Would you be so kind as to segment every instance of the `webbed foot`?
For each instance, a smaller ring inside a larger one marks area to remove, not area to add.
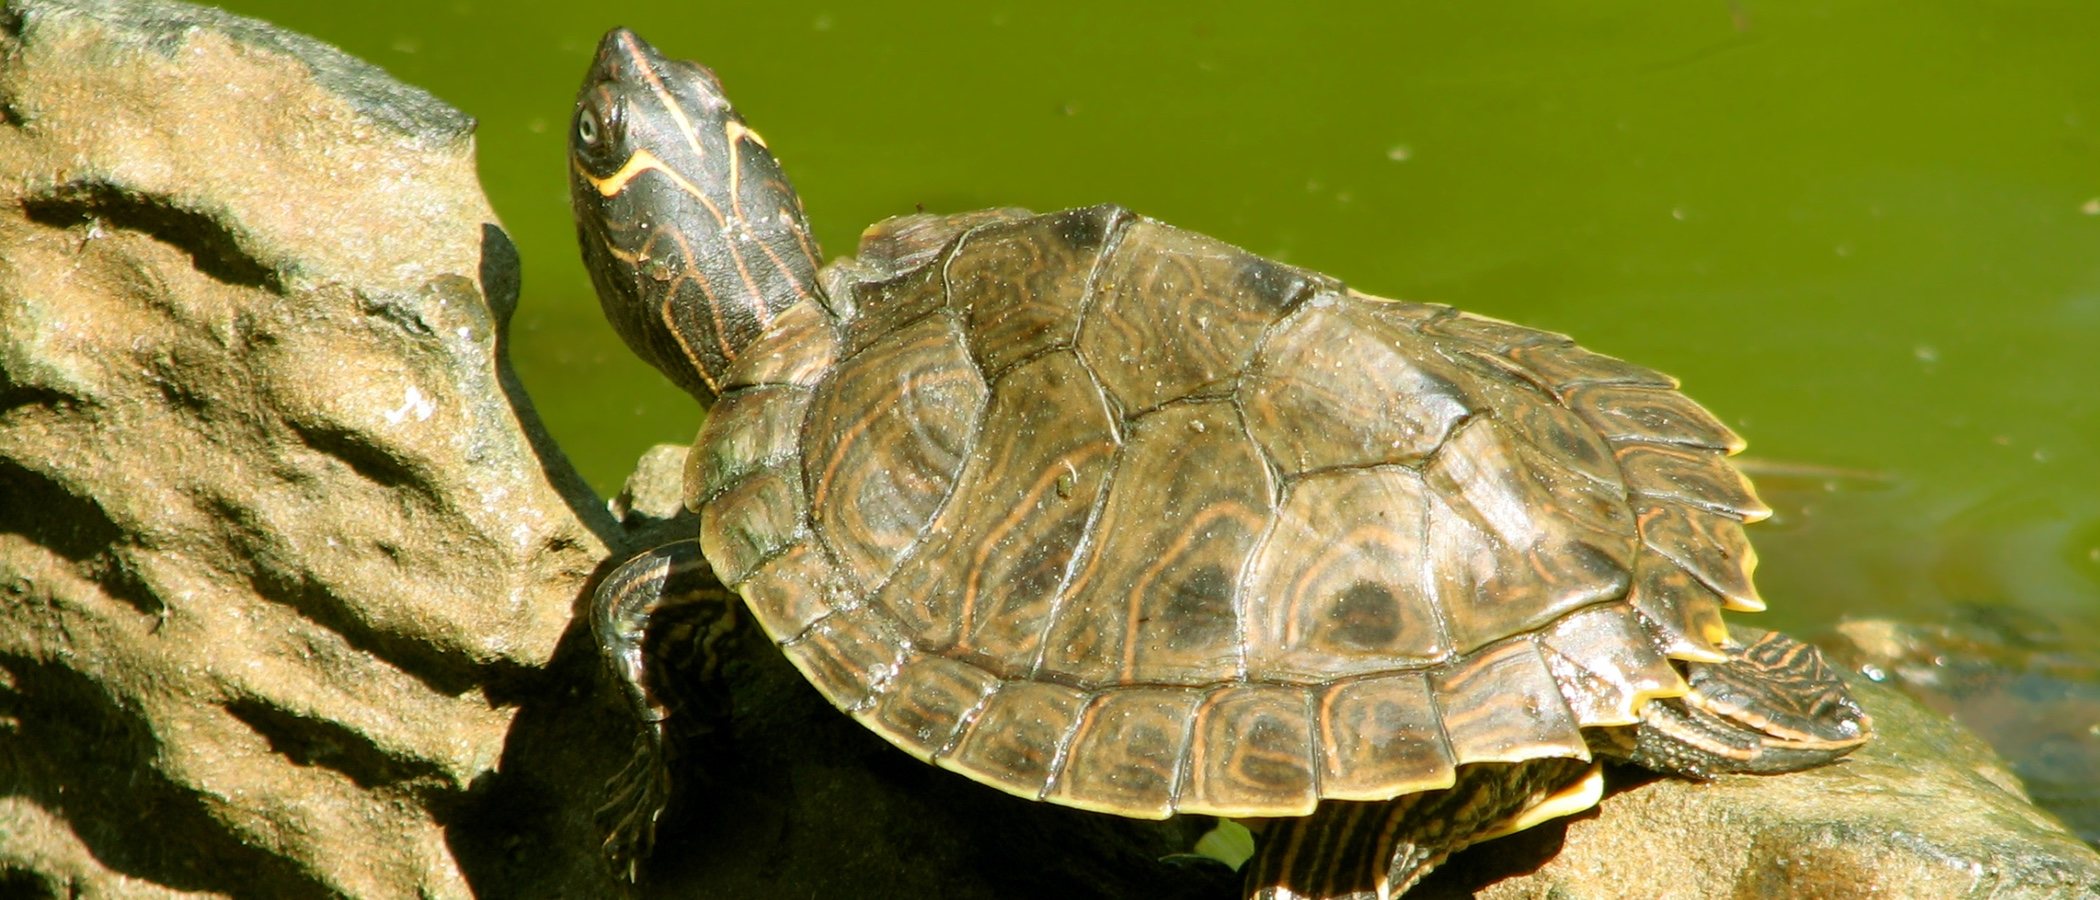
[[[632,760],[607,783],[607,799],[597,812],[605,857],[617,875],[633,882],[653,846],[658,821],[669,800],[678,731],[696,731],[727,713],[725,698],[709,689],[719,669],[718,644],[734,630],[739,600],[716,580],[696,540],[682,540],[645,551],[613,570],[598,587],[592,605],[590,624],[603,656],[618,682],[638,726]],[[685,728],[673,729],[674,715]]]

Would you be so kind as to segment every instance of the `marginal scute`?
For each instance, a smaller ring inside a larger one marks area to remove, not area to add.
[[[879,280],[855,282],[852,288],[852,302],[857,311],[856,318],[841,330],[841,356],[848,361],[878,344],[894,340],[897,332],[945,310],[945,295],[939,266],[927,266],[887,275]]]
[[[1548,383],[1559,389],[1565,389],[1577,384],[1604,383],[1643,385],[1667,389],[1677,389],[1678,383],[1674,377],[1651,369],[1591,351],[1571,343],[1542,343],[1513,347],[1508,352],[1510,356],[1536,373]]]
[[[1161,819],[1174,813],[1175,792],[1188,751],[1193,714],[1204,693],[1194,688],[1152,688],[1132,687],[1103,691],[1080,716],[1080,725],[1045,798],[1068,806],[1136,818]]]
[[[776,643],[788,641],[802,634],[812,624],[839,609],[853,604],[836,568],[821,549],[804,541],[780,551],[750,574],[736,589],[766,634]]]
[[[1521,635],[1472,654],[1431,678],[1441,711],[1443,725],[1458,763],[1516,762],[1545,757],[1589,758],[1587,744],[1571,711],[1561,696],[1558,683],[1534,642]]]
[[[1741,451],[1746,445],[1744,440],[1697,403],[1677,391],[1637,385],[1586,384],[1567,387],[1565,394],[1568,405],[1607,438],[1617,441],[1640,441],[1683,444],[1720,450],[1732,454]]]
[[[1254,543],[1272,517],[1273,488],[1229,401],[1175,404],[1137,421],[1125,447],[1089,546],[1057,605],[1044,647],[1041,669],[1090,688],[1134,682],[1195,685],[1214,684],[1238,677],[1241,652],[1236,579]]]
[[[1308,684],[1335,678],[1440,662],[1450,655],[1453,642],[1444,632],[1425,564],[1427,503],[1420,473],[1397,467],[1324,473],[1296,481],[1250,564],[1247,577],[1247,675],[1251,679]]]
[[[1430,499],[1427,531],[1432,557],[1429,564],[1456,649],[1464,653],[1503,637],[1532,629],[1579,607],[1623,595],[1628,582],[1633,540],[1631,518],[1622,501],[1587,480],[1571,476],[1523,443],[1511,440],[1498,421],[1481,417],[1459,431],[1423,472]]]
[[[814,299],[805,299],[792,305],[778,315],[760,338],[740,354],[721,386],[722,393],[759,385],[792,385],[807,386],[816,383],[837,359],[839,351],[837,324],[830,313]]]
[[[1051,682],[1010,680],[999,683],[969,723],[951,751],[935,760],[939,765],[1027,799],[1038,799],[1051,778],[1091,697],[1085,692]]]
[[[1759,500],[1748,480],[1718,451],[1686,446],[1643,443],[1627,443],[1616,446],[1615,451],[1629,489],[1636,495],[1705,508],[1745,522],[1759,521],[1770,516],[1771,510]]]
[[[1318,800],[1314,768],[1320,756],[1314,744],[1309,695],[1301,688],[1245,683],[1221,689],[1209,695],[1197,709],[1189,759],[1176,808],[1178,812],[1230,816],[1309,815]]]
[[[811,402],[805,460],[813,523],[851,579],[865,591],[883,579],[947,497],[968,452],[988,390],[949,322],[942,316],[928,316],[896,332],[840,364]]]
[[[1721,617],[1722,598],[1672,560],[1652,550],[1644,550],[1636,561],[1634,582],[1628,600],[1641,615],[1651,635],[1661,649],[1672,658],[1717,663],[1728,657],[1720,648],[1728,642],[1727,628]]]
[[[947,747],[988,694],[998,686],[998,679],[979,667],[945,657],[910,651],[905,657],[902,668],[876,700],[859,718],[864,724],[919,759],[928,761]]]
[[[1099,261],[1129,214],[1117,206],[1097,206],[979,227],[962,240],[945,264],[950,306],[962,320],[973,353],[988,379],[997,381],[1011,365],[1054,347],[1069,346],[1076,336],[1082,307]]]
[[[1650,548],[1671,559],[1723,597],[1729,609],[1756,611],[1766,608],[1751,578],[1757,562],[1754,547],[1749,543],[1738,520],[1698,508],[1666,503],[1644,507],[1637,516],[1641,537]]]
[[[1603,727],[1635,724],[1642,708],[1650,699],[1683,695],[1688,688],[1677,671],[1655,646],[1633,610],[1624,602],[1611,602],[1572,613],[1541,632],[1537,641],[1563,696],[1580,726]]]
[[[758,564],[781,550],[800,534],[804,505],[799,474],[778,467],[761,470],[738,482],[703,508],[700,519],[700,540],[704,552],[717,577],[734,589]]]
[[[1285,474],[1330,467],[1415,462],[1428,458],[1474,409],[1459,381],[1464,377],[1420,336],[1380,319],[1358,304],[1323,294],[1296,311],[1269,335],[1238,393],[1253,435]]]
[[[1381,800],[1401,794],[1449,787],[1454,783],[1456,759],[1444,733],[1432,687],[1426,673],[1400,671],[1365,678],[1340,680],[1325,689],[1317,701],[1318,742],[1321,750],[1320,791],[1327,798],[1364,801]]]
[[[1422,327],[1426,333],[1453,338],[1478,345],[1498,353],[1505,353],[1517,347],[1537,344],[1561,347],[1571,346],[1574,342],[1565,335],[1533,328],[1490,317],[1457,311],[1452,315],[1437,318]]]
[[[1079,351],[1126,413],[1140,412],[1183,397],[1220,391],[1245,368],[1263,331],[1287,314],[1317,283],[1312,276],[1204,236],[1140,218],[1130,224],[1104,264],[1091,308],[1087,311],[1078,338]]]
[[[1026,676],[1033,668],[1058,590],[1078,549],[1114,459],[1116,429],[1104,399],[1070,352],[1055,352],[1015,368],[994,386],[978,443],[955,482],[952,497],[931,522],[912,555],[876,593],[874,603],[892,613],[922,647],[971,651],[1003,661],[998,674],[1009,677]]]
[[[1447,304],[1405,301],[1369,294],[1344,286],[1341,290],[1342,295],[1384,320],[1406,330],[1420,331],[1429,323],[1460,314]]]
[[[835,707],[858,715],[875,697],[887,691],[900,670],[908,649],[902,637],[894,631],[886,617],[863,606],[839,611],[813,624],[801,635],[779,645],[791,662]]]
[[[809,389],[795,385],[767,385],[743,389],[722,396],[710,410],[688,455],[685,472],[685,495],[688,507],[697,510],[739,480],[761,468],[798,458],[801,430],[810,397]]]
[[[858,253],[861,263],[882,271],[901,272],[919,268],[931,262],[958,237],[975,228],[995,223],[1029,219],[1032,215],[1028,210],[1014,207],[975,210],[954,214],[915,213],[886,219],[866,228],[860,238]]]

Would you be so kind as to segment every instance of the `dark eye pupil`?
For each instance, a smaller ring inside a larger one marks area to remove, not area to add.
[[[598,142],[600,135],[600,130],[595,111],[586,110],[579,117],[577,127],[578,136],[585,144],[594,145]]]

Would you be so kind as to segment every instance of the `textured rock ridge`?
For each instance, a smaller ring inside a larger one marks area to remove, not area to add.
[[[443,828],[497,769],[515,712],[507,698],[551,659],[585,577],[604,553],[596,502],[532,428],[530,411],[498,351],[518,287],[515,254],[476,183],[470,119],[325,45],[218,12],[168,3],[18,2],[0,20],[0,546],[0,868],[129,894],[133,878],[178,891],[465,895],[469,885]]]

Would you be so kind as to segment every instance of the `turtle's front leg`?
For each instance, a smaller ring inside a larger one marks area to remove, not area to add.
[[[617,873],[633,881],[652,845],[657,821],[669,798],[672,751],[670,721],[675,713],[696,713],[705,718],[725,713],[721,701],[698,701],[666,678],[672,671],[695,674],[703,685],[711,683],[719,664],[718,645],[734,628],[739,600],[715,578],[696,540],[680,540],[645,551],[616,568],[597,587],[591,609],[591,626],[601,653],[620,685],[639,726],[632,760],[607,783],[607,800],[598,811],[606,857]]]

